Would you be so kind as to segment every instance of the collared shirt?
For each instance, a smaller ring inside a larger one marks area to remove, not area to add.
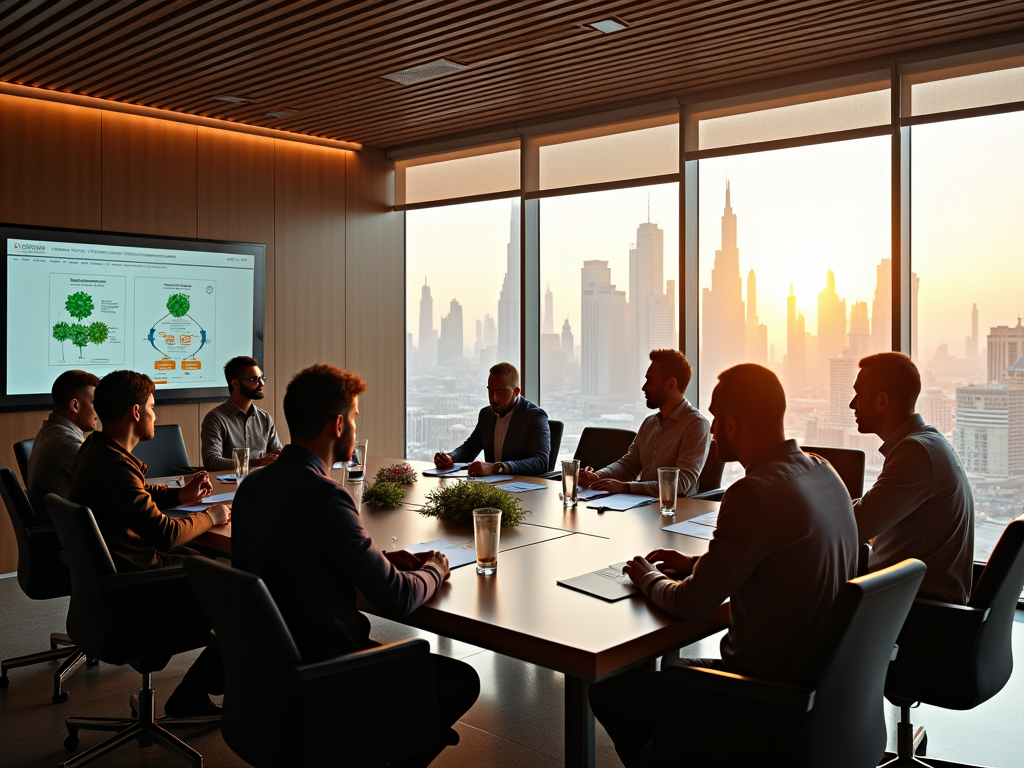
[[[371,646],[369,621],[357,608],[357,589],[378,609],[400,620],[424,603],[442,584],[441,573],[431,566],[410,571],[398,571],[373,543],[362,525],[358,509],[346,489],[329,477],[323,464],[313,453],[293,444],[285,446],[277,461],[251,475],[240,485],[233,503],[232,540],[232,564],[263,579],[284,619],[306,664]]]
[[[710,448],[710,426],[706,418],[685,399],[667,418],[663,419],[660,411],[645,419],[626,455],[616,462],[596,472],[599,477],[629,482],[630,493],[658,497],[658,468],[675,466],[679,468],[678,495],[691,496],[697,492],[699,476]]]
[[[885,458],[881,472],[875,483],[855,505],[860,541],[875,539],[869,565],[871,571],[887,567],[908,558],[918,558],[928,566],[919,594],[944,601],[966,604],[971,592],[974,545],[974,502],[969,480],[957,456],[943,435],[925,422],[919,414],[913,414],[878,449]]]
[[[242,411],[230,397],[226,402],[211,410],[204,418],[201,431],[201,451],[204,469],[211,470],[234,469],[232,449],[249,446],[251,459],[266,453],[280,453],[282,447],[272,417],[253,402],[248,412]]]
[[[72,463],[84,440],[84,433],[73,422],[55,413],[50,413],[35,438],[28,465],[27,492],[39,524],[49,524],[50,518],[42,499],[50,492],[67,499],[69,491]]]
[[[72,502],[86,506],[92,511],[118,572],[143,570],[160,567],[162,563],[160,554],[185,544],[212,527],[212,519],[205,511],[199,511],[180,517],[169,517],[161,511],[179,504],[179,489],[145,483],[147,466],[118,442],[103,432],[93,432],[84,442],[73,463],[69,496]]]
[[[504,416],[500,416],[496,414],[494,433],[494,458],[496,463],[501,462],[503,445],[510,426],[515,408],[515,404],[519,400],[518,395],[513,401],[512,405]]]
[[[835,471],[822,458],[805,454],[792,439],[766,449],[746,467],[746,476],[729,487],[721,503],[716,530],[706,553],[696,560],[691,575],[677,581],[657,572],[647,574],[639,586],[653,603],[683,620],[698,621],[710,615],[726,598],[730,600],[730,627],[721,644],[722,659],[730,672],[772,679],[790,679],[804,665],[817,632],[841,586],[856,575],[858,549],[857,528],[849,495]]]

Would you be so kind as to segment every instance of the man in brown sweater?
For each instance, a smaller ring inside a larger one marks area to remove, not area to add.
[[[104,428],[87,438],[72,464],[69,499],[91,509],[118,572],[138,571],[179,564],[184,557],[171,551],[187,543],[215,525],[222,525],[231,518],[227,505],[211,505],[208,509],[179,517],[168,517],[162,510],[185,504],[195,503],[212,492],[212,484],[205,472],[196,473],[182,488],[147,484],[145,478],[147,466],[133,455],[132,451],[139,442],[152,439],[155,432],[154,382],[146,376],[129,370],[119,370],[105,376],[95,390],[94,406]],[[200,656],[164,706],[168,714],[176,716],[208,714],[214,707],[207,693],[221,693],[223,674],[218,650],[208,648]]]

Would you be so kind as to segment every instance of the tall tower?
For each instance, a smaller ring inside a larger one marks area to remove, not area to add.
[[[767,325],[760,324],[757,310],[757,281],[755,272],[752,268],[748,273],[747,283],[745,350],[745,357],[747,361],[767,366],[768,358]]]
[[[449,314],[441,318],[441,327],[438,345],[438,366],[449,367],[457,367],[463,359],[463,346],[464,336],[463,313],[462,307],[457,300],[451,299]]]
[[[790,287],[790,293],[787,299],[787,350],[784,360],[784,383],[787,390],[796,393],[803,389],[805,378],[806,365],[805,360],[806,335],[805,328],[805,319],[802,313],[797,310],[796,299],[791,282]]]
[[[966,338],[965,347],[965,356],[968,361],[972,362],[976,360],[978,356],[978,324],[979,326],[977,305],[975,302],[972,306],[971,319],[971,334]]]
[[[871,338],[868,306],[866,302],[855,302],[852,306],[850,312],[847,356],[856,360],[871,353]]]
[[[842,355],[846,345],[846,301],[840,299],[835,288],[835,273],[829,268],[826,278],[826,287],[819,293],[817,322],[818,334],[818,360],[816,365],[818,381],[821,385],[830,379],[830,358]]]
[[[437,335],[433,325],[433,304],[431,292],[425,278],[424,285],[421,290],[421,298],[419,310],[419,360],[421,368],[428,369],[435,367],[437,363]]]
[[[872,352],[890,351],[892,347],[892,294],[891,271],[891,259],[882,259],[876,270],[876,285],[871,314],[871,332]]]
[[[505,276],[499,296],[497,325],[498,335],[498,360],[520,367],[520,293],[521,289],[520,248],[520,206],[518,198],[512,200],[509,241],[507,247],[507,260]]]
[[[646,370],[649,350],[656,348],[671,348],[674,344],[675,315],[674,298],[674,281],[667,292],[664,277],[664,231],[650,220],[638,226],[636,244],[629,251],[629,291],[628,308],[629,330],[629,346],[636,363],[636,370],[641,377]]]
[[[553,304],[553,295],[550,287],[550,283],[547,283],[544,298],[544,314],[541,333],[546,334],[551,334],[555,333],[554,327]]]
[[[617,290],[611,282],[611,272],[607,261],[591,260],[584,262],[581,272],[581,386],[583,395],[606,396],[619,396],[626,393],[628,380],[634,379],[631,366],[623,365],[627,359],[626,304],[625,292]]]
[[[711,274],[711,287],[703,290],[702,334],[701,392],[708,396],[717,375],[721,370],[743,361],[745,354],[746,323],[742,293],[742,280],[739,267],[739,253],[737,243],[737,218],[731,206],[731,190],[727,180],[721,230],[721,249],[717,250]]]

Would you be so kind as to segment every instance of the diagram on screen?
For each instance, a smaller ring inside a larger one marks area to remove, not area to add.
[[[136,351],[136,363],[139,370],[149,369],[158,381],[201,381],[214,378],[211,324],[215,316],[216,304],[215,283],[204,281],[177,281],[148,278],[136,278],[135,293],[136,315],[136,328],[145,331],[144,350]],[[147,356],[152,359],[152,368],[143,362]]]
[[[123,326],[125,281],[123,277],[85,277],[63,274],[50,274],[50,365],[64,366],[94,364],[98,365],[123,363],[124,352],[121,334]]]

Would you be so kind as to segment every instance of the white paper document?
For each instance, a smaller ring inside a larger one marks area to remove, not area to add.
[[[453,569],[476,562],[475,550],[461,545],[444,540],[435,540],[409,546],[404,549],[411,553],[418,553],[432,550],[441,552],[448,558],[449,568]]]
[[[205,504],[229,503],[235,496],[235,491],[216,494],[205,497],[200,500]]]
[[[691,519],[663,527],[662,530],[707,540],[711,539],[717,526],[718,511],[716,510]]]
[[[498,486],[503,489],[515,493],[521,493],[536,490],[544,490],[547,486],[543,484],[532,483],[523,481],[516,481]]]
[[[424,470],[422,474],[429,477],[462,477],[469,476],[465,469],[469,464],[456,462],[451,469],[444,470],[435,468]]]
[[[647,496],[631,494],[613,494],[600,499],[592,504],[588,504],[588,508],[600,510],[619,511],[625,511],[633,508],[650,504],[657,501],[655,498]]]

